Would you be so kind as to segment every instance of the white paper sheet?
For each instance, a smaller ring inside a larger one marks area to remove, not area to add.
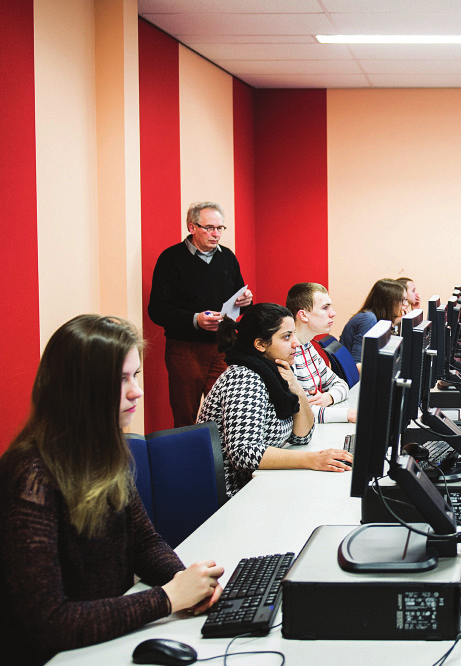
[[[249,285],[246,285],[238,291],[227,301],[223,304],[221,312],[221,316],[226,315],[235,320],[240,314],[240,307],[235,305],[236,300],[245,292]]]

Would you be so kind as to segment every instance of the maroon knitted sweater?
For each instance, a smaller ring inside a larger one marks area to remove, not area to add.
[[[169,614],[168,598],[161,587],[185,567],[174,552],[155,531],[135,490],[127,507],[121,512],[111,511],[103,537],[97,538],[80,537],[70,523],[67,506],[61,493],[38,454],[32,451],[0,460],[0,640],[3,664],[33,665],[42,664],[59,651],[81,647],[115,638]],[[154,588],[126,596],[122,596],[133,585],[134,573]]]

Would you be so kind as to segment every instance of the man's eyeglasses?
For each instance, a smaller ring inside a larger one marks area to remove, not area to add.
[[[208,233],[211,233],[216,230],[220,233],[221,233],[228,228],[227,227],[223,225],[216,226],[206,225],[208,226],[203,226],[198,223],[194,223],[195,225],[196,226],[202,229]]]

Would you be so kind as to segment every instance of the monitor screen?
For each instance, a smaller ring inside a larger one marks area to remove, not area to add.
[[[385,458],[390,444],[391,421],[392,411],[391,406],[394,399],[395,379],[399,377],[402,358],[402,337],[391,336],[392,323],[382,319],[363,336],[361,379],[360,383],[354,457],[351,484],[351,496],[363,497],[370,480],[383,475]]]
[[[364,335],[362,353],[362,369],[357,418],[355,450],[351,484],[351,496],[363,498],[366,494],[369,482],[373,479],[383,476],[386,458],[389,462],[389,476],[394,479],[421,513],[437,535],[450,535],[456,532],[456,523],[453,512],[425,474],[411,456],[399,456],[400,435],[405,414],[405,398],[408,391],[410,382],[400,377],[403,346],[403,338],[391,335],[391,321],[380,321]],[[391,448],[391,457],[387,456]]]
[[[413,329],[423,321],[423,311],[420,309],[416,309],[403,316],[401,323],[401,335],[403,339],[404,348],[402,357],[401,376],[407,379],[411,379],[411,354]]]
[[[432,347],[437,350],[436,373],[438,379],[443,379],[447,377],[449,373],[449,336],[450,332],[447,326],[447,304],[442,304],[437,307],[436,316],[436,327],[435,336],[432,340]]]
[[[450,329],[449,363],[453,363],[455,354],[457,351],[457,346],[459,335],[459,322],[460,312],[461,308],[455,295],[448,299],[447,304],[446,322]]]
[[[431,344],[431,322],[423,319],[423,310],[414,310],[402,318],[402,328],[403,347],[401,373],[402,378],[411,380],[411,385],[406,402],[406,411],[403,422],[403,429],[407,427],[410,421],[418,418],[418,413],[424,397],[428,404],[430,390],[435,384],[435,377],[431,373],[431,365],[424,361]]]

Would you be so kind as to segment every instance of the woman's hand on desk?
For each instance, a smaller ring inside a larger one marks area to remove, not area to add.
[[[177,572],[171,581],[162,586],[170,601],[172,613],[185,609],[194,608],[194,612],[200,612],[208,607],[218,599],[222,591],[222,589],[218,582],[224,571],[223,567],[218,567],[214,561],[202,561],[194,564],[182,571]]]
[[[219,583],[218,583],[211,596],[212,597],[208,597],[201,602],[195,605],[191,610],[195,616],[204,612],[216,603],[220,597],[223,589]]]
[[[342,449],[326,449],[326,450],[315,452],[305,452],[309,457],[309,468],[318,471],[325,471],[340,472],[351,471],[351,467],[345,463],[346,461],[352,464],[353,456],[348,452]]]

